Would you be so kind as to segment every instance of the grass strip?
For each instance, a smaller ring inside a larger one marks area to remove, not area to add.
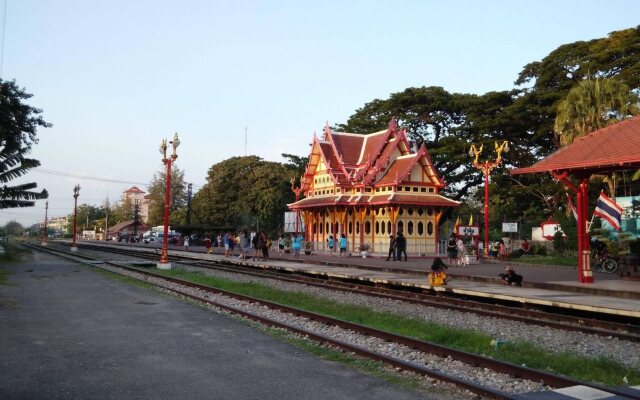
[[[304,293],[285,291],[254,283],[238,282],[204,275],[200,272],[195,272],[178,269],[153,271],[169,276],[250,296],[364,325],[378,329],[435,343],[465,351],[488,356],[537,369],[562,374],[580,380],[610,385],[625,385],[624,377],[630,385],[640,385],[640,370],[628,367],[604,357],[592,358],[586,357],[569,352],[555,353],[523,341],[508,342],[498,346],[491,345],[492,337],[482,333],[443,326],[437,324],[377,311],[361,306],[341,303],[326,299],[314,297]]]

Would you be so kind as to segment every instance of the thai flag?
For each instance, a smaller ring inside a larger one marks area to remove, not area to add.
[[[578,219],[576,207],[573,202],[570,195],[567,193],[565,193],[568,201],[568,203],[572,211],[574,217],[577,222]]]
[[[607,196],[602,191],[597,201],[597,205],[594,214],[599,217],[605,219],[615,230],[620,231],[621,229],[621,218],[623,209]]]

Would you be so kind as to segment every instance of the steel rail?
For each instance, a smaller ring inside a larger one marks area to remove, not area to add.
[[[188,260],[185,264],[204,268],[222,270],[235,273],[240,273],[321,287],[333,290],[356,293],[402,301],[438,308],[472,313],[485,316],[512,320],[528,324],[555,328],[567,331],[575,331],[607,337],[609,336],[624,340],[635,342],[640,342],[640,326],[557,314],[535,310],[515,308],[497,304],[489,304],[468,300],[464,300],[448,297],[428,295],[375,286],[369,286],[335,280],[329,280],[298,275],[284,274],[266,270],[257,266],[237,264],[232,268],[220,266],[221,261],[211,261],[181,256],[174,256],[173,258]],[[151,258],[156,256],[148,253],[127,249],[116,249],[115,253],[131,255],[141,258]],[[105,251],[103,246],[82,245],[101,251]]]

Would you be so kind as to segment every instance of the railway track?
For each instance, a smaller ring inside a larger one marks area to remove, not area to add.
[[[561,388],[580,385],[609,393],[623,399],[640,399],[627,391],[574,380],[566,377],[517,365],[423,341],[410,338],[278,304],[154,273],[150,271],[114,262],[106,262],[74,253],[37,246],[30,247],[111,271],[128,275],[190,299],[207,304],[258,322],[268,326],[280,328],[370,359],[377,360],[398,369],[409,371],[441,381],[450,383],[487,398],[504,399],[523,399],[518,394],[508,393],[493,387],[478,384],[467,378],[426,367],[417,362],[388,355],[347,341],[334,339],[331,335],[325,335],[293,323],[253,312],[221,300],[221,297],[257,306],[260,310],[265,308],[306,320],[351,331],[364,336],[377,338],[383,341],[406,347],[412,350],[457,360],[464,363],[470,368],[493,371],[508,375],[514,379],[522,379],[534,382],[541,382],[553,388]]]
[[[307,276],[288,273],[282,273],[276,270],[266,270],[258,265],[253,265],[249,263],[235,263],[231,264],[218,261],[212,261],[186,256],[172,255],[173,259],[190,266],[235,273],[241,273],[263,278],[268,278],[319,287],[337,291],[352,292],[443,309],[474,313],[479,315],[521,322],[526,324],[550,327],[567,331],[574,331],[635,342],[640,342],[640,320],[637,325],[630,322],[626,324],[605,320],[560,314],[556,313],[518,307],[475,301],[471,299],[462,299],[434,294],[413,292],[395,288],[368,285],[334,279],[330,280]],[[157,254],[136,250],[99,246],[82,244],[80,247],[96,251],[103,251],[152,260],[157,260]]]

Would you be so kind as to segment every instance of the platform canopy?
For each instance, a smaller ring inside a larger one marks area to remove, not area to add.
[[[595,131],[574,140],[574,142],[558,150],[531,166],[512,170],[513,175],[532,173],[548,172],[555,178],[562,182],[568,190],[576,194],[578,243],[578,270],[580,283],[593,283],[593,276],[590,265],[591,261],[588,221],[588,185],[589,177],[594,174],[608,174],[619,170],[640,169],[640,116],[636,116]],[[575,177],[573,181],[568,178]]]
[[[567,172],[573,175],[594,174],[605,174],[613,171],[640,168],[640,116],[636,116],[598,130],[576,139],[573,143],[559,149],[542,160],[529,167],[515,169],[511,171],[513,175],[544,172]]]

